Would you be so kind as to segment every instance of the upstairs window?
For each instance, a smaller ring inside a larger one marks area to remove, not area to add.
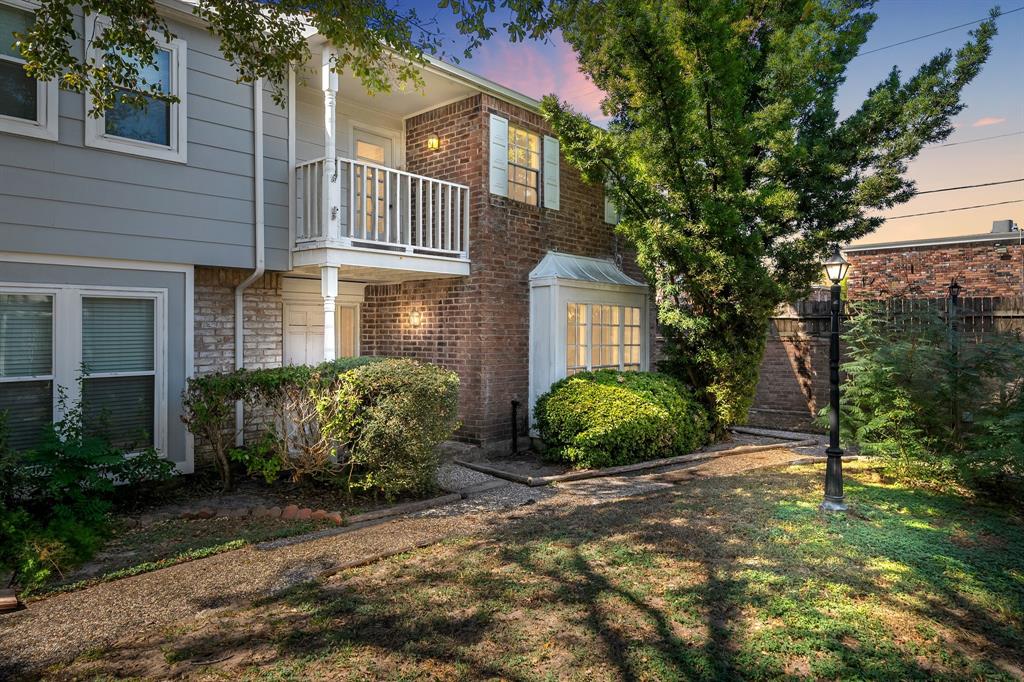
[[[163,36],[153,33],[158,45],[151,65],[136,64],[139,71],[139,87],[136,92],[122,87],[115,92],[114,105],[98,118],[86,115],[86,144],[95,147],[171,161],[187,162],[186,64],[187,46],[183,40],[164,41]],[[170,102],[145,94],[152,89],[176,97],[178,102]],[[96,19],[96,31],[104,30],[104,20]],[[93,109],[92,98],[86,96],[86,111]],[[135,106],[137,97],[142,97],[143,107]],[[127,61],[134,61],[132,57],[122,56]]]
[[[541,165],[540,136],[523,129],[508,125],[508,196],[512,199],[536,206],[539,202],[539,190]]]
[[[18,0],[1,0],[0,5],[0,131],[55,140],[57,136],[57,81],[42,82],[30,77],[24,70],[25,62],[15,44],[15,33],[26,34],[34,23],[34,15],[29,4]]]

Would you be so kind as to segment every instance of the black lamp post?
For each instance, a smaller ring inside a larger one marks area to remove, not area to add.
[[[827,461],[824,498],[820,508],[826,511],[845,511],[847,507],[844,501],[842,474],[842,452],[839,439],[839,344],[841,301],[841,282],[845,278],[850,266],[837,249],[834,255],[824,263],[825,272],[832,283],[831,292],[830,362],[830,437],[829,446],[826,451]]]

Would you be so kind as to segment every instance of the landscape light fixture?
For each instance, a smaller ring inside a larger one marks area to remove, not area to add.
[[[841,252],[837,249],[833,256],[823,264],[827,276],[833,285],[839,285],[846,276],[850,266],[849,262],[842,256]]]
[[[824,498],[820,508],[825,511],[844,511],[848,509],[844,501],[842,474],[842,459],[843,451],[839,446],[839,414],[840,404],[839,381],[839,346],[841,302],[841,284],[851,266],[837,249],[834,255],[822,265],[832,285],[830,291],[830,309],[831,315],[829,364],[830,370],[830,381],[829,446],[826,450],[827,460]]]

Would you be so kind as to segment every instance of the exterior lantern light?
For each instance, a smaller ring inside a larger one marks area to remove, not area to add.
[[[433,133],[428,136],[427,141],[427,150],[436,150],[440,148],[440,141],[439,136],[435,133]]]
[[[831,307],[830,351],[830,417],[829,446],[826,450],[827,460],[824,498],[820,508],[825,511],[844,511],[848,508],[844,500],[842,473],[842,459],[843,451],[839,446],[839,414],[840,404],[839,381],[839,347],[841,302],[841,283],[846,276],[850,266],[838,250],[833,256],[823,264],[826,273],[832,284],[830,291]]]
[[[840,284],[845,277],[849,269],[850,265],[842,255],[838,249],[835,253],[829,260],[824,263],[824,269],[829,280],[835,285]]]
[[[415,328],[419,328],[422,324],[422,314],[418,311],[412,311],[409,315],[409,323],[411,327]]]
[[[957,301],[959,297],[962,288],[958,281],[954,278],[949,285],[948,289],[950,297],[953,301]]]

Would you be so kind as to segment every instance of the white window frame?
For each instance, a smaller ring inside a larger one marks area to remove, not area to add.
[[[0,282],[0,293],[50,295],[53,301],[53,318],[52,371],[49,379],[53,384],[53,420],[57,421],[63,417],[58,403],[59,387],[63,387],[71,404],[77,403],[81,397],[79,380],[83,351],[82,318],[82,299],[87,297],[146,299],[154,301],[154,370],[138,372],[106,372],[89,375],[93,378],[150,375],[154,376],[154,410],[153,445],[159,453],[167,452],[168,405],[167,396],[167,345],[168,333],[167,310],[167,290],[158,288],[113,287],[86,285],[61,285]],[[19,381],[46,380],[46,378],[11,377],[0,379],[2,383]]]
[[[511,158],[508,159],[507,196],[513,201],[537,208],[543,206],[542,194],[544,182],[543,178],[544,172],[544,136],[525,127],[508,122],[508,146],[505,153],[510,157],[513,145],[511,141],[516,130],[524,132],[528,138],[528,144],[531,136],[537,138],[539,164],[536,169],[513,162]],[[530,188],[529,186],[513,181],[514,168],[521,168],[529,172],[535,173],[537,180],[536,186],[532,188],[535,192],[536,202],[534,203],[512,198],[512,186]]]
[[[58,81],[54,79],[49,81],[37,81],[37,113],[35,121],[0,114],[0,132],[33,137],[53,141],[58,140],[58,100],[59,96]],[[24,0],[0,0],[0,4],[34,13],[38,8],[38,4]],[[0,55],[1,60],[24,64],[24,60]]]
[[[620,371],[647,371],[647,361],[644,340],[644,307],[640,301],[632,304],[619,302],[579,301],[569,299],[565,304],[565,335],[562,342],[565,347],[565,360],[562,372],[564,376],[568,376],[571,368],[575,372],[593,371],[597,369],[614,369]],[[594,336],[593,310],[595,306],[618,308],[617,337],[616,345],[618,362],[616,366],[595,365],[593,358],[596,347],[612,347],[596,343]],[[571,305],[583,308],[584,314],[585,337],[582,344],[577,343],[577,348],[585,348],[585,364],[570,368],[568,362],[568,307]],[[638,311],[638,327],[641,334],[636,369],[627,369],[625,359],[625,350],[633,344],[625,344],[625,331],[627,327],[624,314],[627,309],[634,309]]]
[[[169,145],[163,145],[120,137],[106,133],[105,124],[106,113],[96,117],[89,115],[93,107],[93,100],[87,91],[85,98],[85,145],[91,147],[167,161],[187,163],[187,43],[183,39],[177,38],[167,42],[162,34],[150,31],[150,36],[156,40],[158,48],[171,51],[171,94],[179,98],[179,102],[171,103]],[[95,36],[109,25],[109,20],[93,14],[87,21],[92,21],[88,36]],[[103,58],[102,51],[90,45],[89,54],[97,63],[101,63]]]

